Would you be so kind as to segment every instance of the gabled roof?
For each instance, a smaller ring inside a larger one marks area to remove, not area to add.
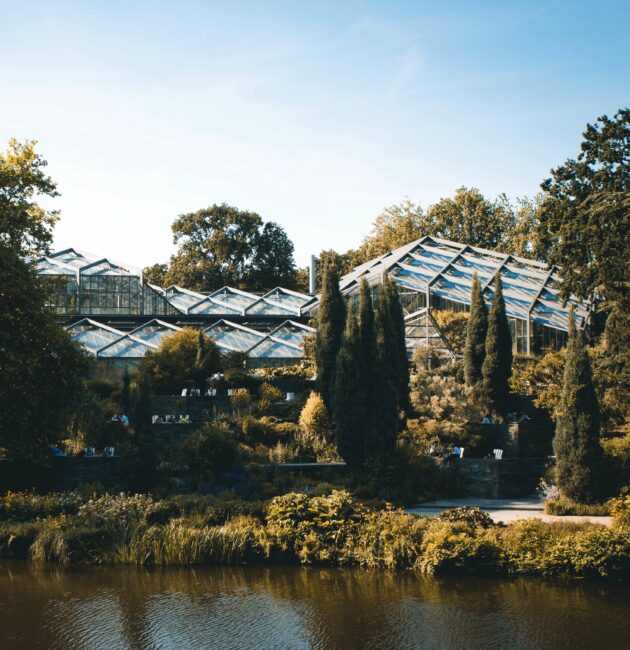
[[[76,342],[81,344],[88,352],[94,355],[102,348],[114,342],[124,336],[124,333],[116,329],[101,323],[85,318],[66,327],[71,339]]]
[[[159,346],[166,337],[172,335],[174,332],[181,331],[180,327],[167,323],[158,319],[154,319],[146,323],[131,331],[130,335],[136,338],[157,346]]]
[[[433,237],[424,237],[358,266],[340,279],[340,288],[344,294],[356,293],[362,277],[372,286],[381,283],[384,272],[390,274],[401,288],[417,292],[428,292],[435,296],[469,305],[473,274],[477,273],[482,284],[485,301],[490,303],[493,296],[493,283],[496,275],[500,275],[503,285],[507,316],[523,319],[531,318],[535,322],[562,330],[568,329],[569,305],[574,305],[577,326],[584,326],[590,314],[590,303],[572,297],[566,306],[562,301],[559,289],[561,278],[558,268],[537,261]]]
[[[213,339],[216,345],[221,349],[228,352],[246,352],[253,346],[266,337],[266,334],[252,329],[242,325],[225,320],[222,320],[204,329],[204,333]]]

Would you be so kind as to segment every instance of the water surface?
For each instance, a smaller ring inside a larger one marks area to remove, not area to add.
[[[597,584],[558,585],[536,580],[509,580],[469,578],[427,579],[408,573],[391,573],[350,570],[285,567],[207,567],[191,569],[143,570],[124,568],[92,568],[64,570],[37,569],[22,562],[0,563],[0,648],[5,649],[136,649],[153,648],[178,650],[209,648],[226,649],[391,649],[424,648],[430,649],[503,648],[522,650],[570,648],[630,648],[630,590]]]

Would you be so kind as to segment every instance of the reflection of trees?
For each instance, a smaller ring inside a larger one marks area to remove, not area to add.
[[[4,639],[20,639],[13,647],[72,648],[88,637],[110,648],[142,648],[163,645],[182,647],[287,647],[341,648],[472,647],[558,647],[573,639],[577,648],[604,637],[609,648],[626,638],[630,629],[623,614],[630,601],[629,592],[594,584],[562,585],[527,579],[509,580],[470,578],[426,579],[410,572],[379,572],[367,570],[265,566],[257,567],[201,567],[194,569],[139,570],[125,567],[59,570],[37,569],[25,563],[0,563],[0,628]]]

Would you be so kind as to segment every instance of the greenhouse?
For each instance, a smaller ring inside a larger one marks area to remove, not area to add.
[[[48,305],[63,317],[92,316],[96,315],[117,318],[128,316],[176,317],[184,315],[214,321],[226,317],[252,318],[257,320],[299,318],[304,316],[303,308],[313,300],[312,296],[278,287],[262,295],[258,295],[227,286],[207,294],[201,293],[174,285],[164,288],[145,282],[141,270],[69,248],[38,259],[34,261],[36,270],[48,288]]]
[[[547,348],[558,349],[566,343],[570,307],[574,306],[576,324],[579,328],[588,329],[591,305],[572,296],[566,305],[560,296],[560,275],[558,267],[510,255],[432,237],[424,237],[361,265],[341,278],[340,285],[343,294],[350,300],[358,300],[360,281],[365,278],[375,296],[384,273],[388,273],[398,285],[407,323],[407,344],[409,349],[424,345],[448,349],[448,342],[444,340],[432,314],[441,310],[468,311],[473,274],[477,274],[482,284],[484,298],[489,308],[493,298],[495,278],[500,274],[515,353],[536,354]]]
[[[223,355],[235,352],[244,354],[247,365],[270,366],[299,362],[303,357],[303,340],[305,336],[315,332],[314,328],[292,321],[287,321],[278,327],[265,331],[257,331],[237,323],[222,320],[204,329],[207,336],[213,340]],[[66,327],[72,340],[78,342],[92,356],[99,360],[120,361],[120,366],[130,365],[130,361],[142,359],[147,352],[157,350],[164,339],[182,328],[155,318],[127,333],[91,319],[83,319]]]

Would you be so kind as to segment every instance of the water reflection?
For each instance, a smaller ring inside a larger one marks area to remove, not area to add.
[[[598,585],[554,585],[534,580],[422,579],[410,573],[382,573],[354,570],[272,567],[177,569],[149,571],[118,568],[100,568],[64,571],[39,570],[23,563],[0,563],[0,645],[4,648],[90,649],[199,648],[292,648],[340,649],[363,648],[504,648],[628,648],[630,625],[627,615],[630,598],[629,590]]]

